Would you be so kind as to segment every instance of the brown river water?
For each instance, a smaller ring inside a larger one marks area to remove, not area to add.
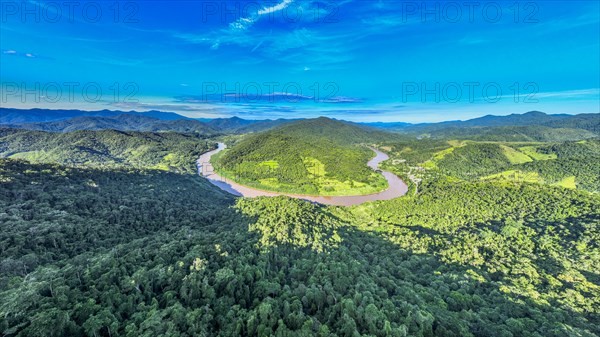
[[[356,205],[370,201],[383,200],[387,200],[399,197],[404,195],[408,192],[408,187],[399,177],[392,173],[387,171],[380,171],[387,181],[389,186],[386,190],[376,193],[367,195],[345,196],[315,196],[266,191],[242,185],[231,180],[221,176],[215,172],[210,161],[213,155],[225,149],[226,145],[222,143],[218,143],[218,149],[202,154],[197,161],[198,171],[199,174],[209,180],[212,184],[229,193],[237,196],[250,197],[266,196],[270,197],[279,196],[287,196],[327,205],[347,206]],[[376,149],[371,148],[377,155],[366,164],[373,169],[377,170],[380,163],[388,159],[388,155]]]

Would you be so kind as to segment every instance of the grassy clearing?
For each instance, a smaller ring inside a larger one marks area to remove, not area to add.
[[[177,154],[173,153],[169,153],[162,158],[161,162],[158,163],[152,167],[150,168],[165,171],[169,171],[173,168],[178,166],[177,165],[182,159],[177,156]]]
[[[503,145],[500,145],[503,153],[510,162],[512,164],[521,164],[534,161],[533,160],[533,159],[526,154],[518,151],[511,147]]]
[[[48,152],[44,151],[26,151],[28,152],[23,152],[12,154],[14,155],[9,156],[9,158],[14,159],[21,159],[33,162],[37,162],[42,161],[47,158],[48,158]]]
[[[547,154],[537,152],[537,148],[533,146],[525,146],[519,148],[520,151],[535,160],[552,160],[557,158],[557,156],[555,153]]]
[[[318,177],[324,177],[326,174],[325,165],[322,163],[317,159],[309,157],[303,157],[302,160],[305,167],[308,172],[313,178]]]
[[[463,140],[451,140],[447,141],[448,144],[454,147],[460,147],[465,146],[467,142]]]
[[[150,168],[153,169],[164,171],[169,171],[170,167],[170,166],[164,163],[160,163]]]
[[[451,147],[437,152],[433,154],[432,158],[420,164],[420,166],[426,169],[434,169],[438,167],[436,162],[442,160],[446,156],[454,152],[455,149],[461,147],[465,146],[467,143],[464,141],[452,140],[446,141]]]
[[[577,186],[576,181],[576,177],[574,176],[569,176],[558,182],[552,185],[557,186],[558,186],[570,189],[576,189]]]
[[[538,183],[542,183],[544,182],[543,178],[539,176],[538,172],[526,172],[518,170],[509,170],[479,178],[482,180],[490,180],[513,181],[517,182]]]
[[[279,164],[277,161],[273,160],[268,160],[270,161],[264,161],[259,164],[259,166],[262,166],[267,167],[270,169],[275,169],[279,168]]]
[[[437,168],[437,164],[432,160],[428,160],[424,162],[420,165],[425,169],[429,169],[428,170]]]
[[[450,154],[454,151],[456,147],[452,147],[438,152],[434,154],[433,159],[433,160],[438,161],[443,159],[446,155]]]

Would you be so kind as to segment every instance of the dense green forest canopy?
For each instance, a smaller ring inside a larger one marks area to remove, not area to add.
[[[565,114],[551,115],[536,111],[523,114],[513,114],[505,116],[496,116],[490,115],[463,121],[454,121],[435,123],[410,125],[390,126],[387,130],[394,130],[407,135],[440,139],[467,139],[485,141],[574,141],[592,138],[600,136],[600,114],[583,114],[573,115]]]
[[[55,133],[14,129],[0,129],[0,157],[24,159],[34,162],[45,163],[58,163],[72,165],[84,165],[96,167],[126,167],[168,170],[182,172],[196,172],[195,160],[202,153],[213,147],[215,143],[198,134],[182,134],[170,132],[161,133],[145,132],[128,132],[112,130],[92,131],[81,131],[65,133]]]
[[[161,335],[274,336],[593,336],[600,333],[599,220],[600,199],[585,192],[538,185],[507,187],[492,183],[428,182],[417,196],[367,204],[351,208],[325,207],[286,197],[235,200],[207,184],[201,177],[154,171],[93,170],[2,160],[0,164],[1,258],[0,328],[6,336],[156,336]]]
[[[64,121],[75,118],[90,117],[115,117],[124,115],[155,118],[164,121],[185,119],[189,120],[191,119],[175,113],[152,110],[143,112],[129,111],[100,110],[94,111],[71,109],[44,109],[40,108],[26,109],[8,108],[0,107],[0,124],[19,124],[38,123]]]
[[[71,110],[39,109],[17,109],[0,107],[0,124],[4,127],[19,128],[33,130],[56,132],[68,132],[82,130],[97,130],[112,129],[124,131],[144,131],[149,132],[166,131],[208,134],[226,133],[235,134],[264,131],[276,126],[295,121],[294,119],[261,120],[248,120],[237,117],[206,119],[194,119],[170,112],[152,111],[139,112],[133,111],[115,111],[107,110],[93,111]]]
[[[216,171],[239,182],[262,189],[305,194],[322,195],[367,194],[385,189],[387,182],[365,164],[375,155],[372,151],[360,143],[373,143],[386,137],[395,137],[380,131],[325,118],[305,120],[282,126],[270,131],[248,136],[225,152],[215,163]]]
[[[207,122],[207,126],[225,133],[234,134],[243,134],[253,132],[261,132],[278,126],[296,121],[296,119],[287,119],[265,120],[247,120],[236,117],[229,118],[219,118],[213,119]]]
[[[540,126],[500,126],[496,127],[451,127],[435,130],[430,132],[426,131],[411,131],[411,133],[422,138],[449,139],[460,139],[482,141],[543,142],[575,141],[593,138],[600,136],[600,133],[590,131],[583,129],[567,128]]]
[[[292,123],[262,134],[230,137],[237,142],[222,159],[236,152],[241,158],[273,161],[268,155],[316,148],[322,151],[369,160],[369,150],[359,144],[376,144],[392,157],[385,166],[410,182],[414,191],[405,197],[348,207],[327,207],[287,197],[246,199],[227,195],[200,176],[183,173],[194,172],[197,155],[213,147],[215,141],[190,134],[89,131],[60,134],[8,129],[0,130],[0,150],[5,159],[0,159],[0,331],[6,336],[351,336],[528,337],[599,336],[600,332],[600,200],[597,189],[600,141],[526,142],[423,139],[388,134],[331,120],[310,120],[294,128]]]
[[[395,142],[384,142],[382,146],[392,157],[385,167],[410,180],[410,177],[422,179],[426,177],[441,175],[472,181],[494,180],[548,184],[571,188],[577,188],[593,192],[600,192],[600,140],[596,139],[566,142],[495,142],[451,141],[425,139]]]
[[[108,129],[126,131],[159,132],[164,132],[169,131],[185,133],[197,133],[205,135],[214,135],[220,133],[205,124],[195,120],[187,119],[163,120],[156,118],[139,115],[132,115],[124,114],[110,117],[96,116],[75,117],[68,119],[49,122],[25,123],[9,124],[10,127],[41,131],[56,132],[68,132],[86,130],[104,130]]]

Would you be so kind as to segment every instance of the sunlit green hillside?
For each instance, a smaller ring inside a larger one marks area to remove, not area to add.
[[[168,170],[192,173],[196,171],[195,160],[202,153],[214,146],[214,142],[208,141],[201,136],[193,134],[135,132],[127,132],[111,130],[95,131],[81,131],[66,133],[56,133],[11,129],[0,129],[0,157],[29,160],[33,162],[46,163],[58,163],[72,165],[83,165],[107,168],[122,167]]]
[[[426,140],[412,140],[410,141],[383,143],[393,158],[384,166],[403,176],[428,176],[443,175],[471,181],[485,180],[490,181],[502,181],[538,183],[573,188],[577,188],[593,192],[600,192],[600,172],[597,167],[600,162],[600,140],[588,140],[573,142],[489,142]]]
[[[227,151],[216,160],[216,168],[222,174],[244,184],[266,190],[318,195],[356,195],[373,193],[386,188],[386,183],[382,176],[365,165],[375,154],[365,146],[391,136],[379,131],[325,118],[320,118],[292,123],[263,133],[248,136]]]
[[[5,336],[146,336],[169,335],[265,336],[278,335],[311,336],[590,336],[600,333],[599,231],[600,199],[585,192],[542,186],[505,187],[488,183],[427,183],[418,195],[346,208],[324,207],[289,198],[240,199],[237,203],[199,177],[158,172],[101,171],[0,160],[0,219],[3,226],[0,236],[0,329]]]

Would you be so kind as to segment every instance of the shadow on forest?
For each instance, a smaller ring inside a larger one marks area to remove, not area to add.
[[[176,231],[182,228],[206,228],[217,219],[222,217],[235,202],[233,197],[217,189],[200,177],[152,170],[143,171],[109,168],[105,169],[73,168],[51,164],[33,164],[17,160],[1,160],[0,169],[5,180],[0,185],[0,213],[2,217],[0,271],[7,274],[24,276],[38,267],[90,252],[101,252],[143,237]]]
[[[401,248],[381,235],[351,226],[324,208],[311,205],[338,226],[316,222],[295,232],[292,221],[280,221],[291,241],[266,248],[260,246],[261,233],[248,231],[260,219],[232,209],[236,200],[196,176],[154,172],[105,171],[13,162],[2,165],[3,174],[13,179],[0,187],[0,212],[5,212],[0,240],[8,249],[2,251],[3,268],[32,264],[16,274],[25,278],[3,279],[0,284],[6,295],[0,301],[3,312],[0,328],[40,335],[124,335],[126,327],[131,335],[168,335],[172,329],[179,329],[181,335],[194,334],[214,335],[227,330],[230,335],[271,335],[284,324],[292,333],[306,328],[305,335],[317,335],[318,323],[326,324],[333,333],[352,336],[354,331],[374,335],[387,335],[495,336],[564,336],[571,332],[585,336],[584,329],[600,334],[599,318],[554,306],[540,304],[527,297],[503,292],[501,282],[493,282],[485,273],[483,282],[478,281],[473,268],[441,261],[435,253],[417,254]],[[296,244],[297,234],[304,240],[328,240],[321,251]],[[275,203],[277,210],[301,217],[307,214],[281,207]],[[442,235],[434,230],[412,227],[422,235]],[[342,242],[329,240],[339,233]]]
[[[599,334],[600,319],[597,315],[578,312],[558,301],[558,297],[550,298],[550,304],[527,295],[527,287],[532,287],[539,293],[545,293],[549,284],[520,284],[514,292],[503,286],[507,283],[523,282],[527,277],[509,279],[507,275],[498,272],[490,273],[487,267],[480,268],[441,261],[431,245],[427,254],[421,254],[410,252],[387,240],[383,235],[347,225],[337,229],[343,234],[340,246],[328,246],[324,259],[332,263],[343,261],[348,253],[352,260],[361,263],[360,273],[350,273],[347,279],[360,280],[363,275],[375,278],[371,282],[376,285],[375,294],[385,284],[393,284],[399,282],[410,282],[408,288],[425,287],[422,298],[405,297],[394,288],[384,287],[389,298],[395,297],[394,301],[407,301],[414,305],[422,305],[421,300],[426,299],[425,308],[443,317],[449,315],[458,321],[469,322],[469,330],[476,335],[502,336],[507,330],[516,336],[536,332],[544,336],[560,336],[570,333],[589,335],[589,330]],[[267,253],[280,262],[269,266],[292,266],[291,261],[306,259],[305,254],[324,256],[309,249],[296,247],[292,244],[281,244]],[[565,272],[563,265],[551,256],[535,256],[531,263],[535,270],[556,276]],[[454,235],[419,226],[400,226],[413,232],[418,236],[438,236],[449,240]],[[583,233],[582,221],[598,221],[593,215],[563,220],[575,226]],[[502,232],[504,223],[496,222],[475,224],[475,228],[487,228],[498,234]],[[537,219],[524,223],[525,227],[545,228],[557,223]],[[436,319],[436,323],[443,327],[444,331],[453,331],[453,326]],[[342,224],[343,220],[323,208],[319,210]],[[466,312],[482,311],[481,317],[474,318]],[[561,238],[561,248],[568,248],[568,238]],[[307,281],[311,276],[303,276],[300,280],[286,279],[290,282]],[[381,273],[386,280],[381,282],[377,279]],[[512,261],[507,265],[512,269],[512,264],[520,262]],[[447,287],[443,292],[439,284],[443,284]],[[281,261],[279,256],[285,256],[287,261]],[[319,279],[333,282],[325,276]],[[350,264],[346,270],[352,270]],[[305,270],[309,275],[312,270]],[[310,256],[309,260],[318,258]],[[282,272],[276,269],[271,272]],[[581,329],[575,332],[572,328]]]
[[[349,225],[337,228],[342,238],[340,245],[329,245],[324,252],[317,252],[307,247],[299,247],[291,243],[281,243],[262,252],[259,259],[266,259],[264,277],[286,288],[295,296],[302,294],[303,313],[314,317],[334,330],[346,314],[354,320],[357,331],[363,334],[374,333],[373,327],[369,328],[364,313],[368,304],[373,303],[381,310],[381,319],[389,321],[397,326],[404,325],[407,329],[408,334],[443,335],[452,332],[457,336],[462,336],[467,331],[476,336],[530,336],[536,333],[540,336],[562,336],[574,332],[592,336],[588,331],[600,333],[598,317],[582,314],[555,304],[542,304],[526,296],[504,292],[501,283],[491,280],[487,273],[476,273],[485,280],[481,281],[472,275],[476,268],[441,261],[433,252],[418,254],[405,250],[376,233],[360,230]],[[331,301],[320,302],[305,294],[305,289],[319,289],[327,298],[334,297]],[[288,298],[283,293],[275,292],[261,298],[260,293],[254,293],[258,304],[267,298]],[[422,318],[411,321],[411,317],[419,310],[433,315],[430,320]],[[344,299],[352,301],[351,307],[338,307]],[[394,313],[388,312],[390,303],[394,303]],[[255,218],[244,218],[252,224]],[[414,229],[425,235],[423,228]],[[547,262],[541,259],[537,267]]]
[[[516,294],[508,294],[501,290],[501,282],[494,282],[487,277],[483,283],[468,275],[468,271],[477,269],[454,263],[450,264],[442,261],[430,252],[426,254],[417,254],[401,249],[396,245],[376,234],[363,231],[350,227],[345,227],[341,230],[343,240],[339,248],[332,248],[349,253],[353,261],[359,261],[363,272],[373,278],[379,289],[385,289],[388,297],[426,308],[437,317],[431,326],[434,331],[442,326],[447,331],[452,331],[452,325],[459,321],[446,321],[442,317],[468,321],[469,331],[478,336],[501,336],[503,331],[510,331],[515,335],[527,335],[526,325],[534,331],[551,326],[556,328],[563,324],[600,333],[600,320],[598,316],[586,315],[561,307],[556,303],[549,305],[537,303],[530,298]],[[416,292],[421,292],[418,297],[406,296],[398,289],[412,289]],[[507,325],[508,319],[524,319],[519,328]],[[545,336],[567,334],[567,330],[558,329],[552,333],[548,330],[544,331]],[[440,306],[440,300],[446,302],[447,308],[451,313],[446,315],[444,306]],[[382,286],[404,283],[408,283],[400,288]],[[535,263],[538,268],[545,268],[543,260]],[[535,320],[537,326],[532,328],[526,321]],[[462,302],[454,296],[458,293],[465,296]],[[478,318],[472,317],[472,312],[478,312],[482,315]],[[395,280],[391,283],[381,281],[386,278]],[[448,288],[443,291],[440,283],[445,284]]]

